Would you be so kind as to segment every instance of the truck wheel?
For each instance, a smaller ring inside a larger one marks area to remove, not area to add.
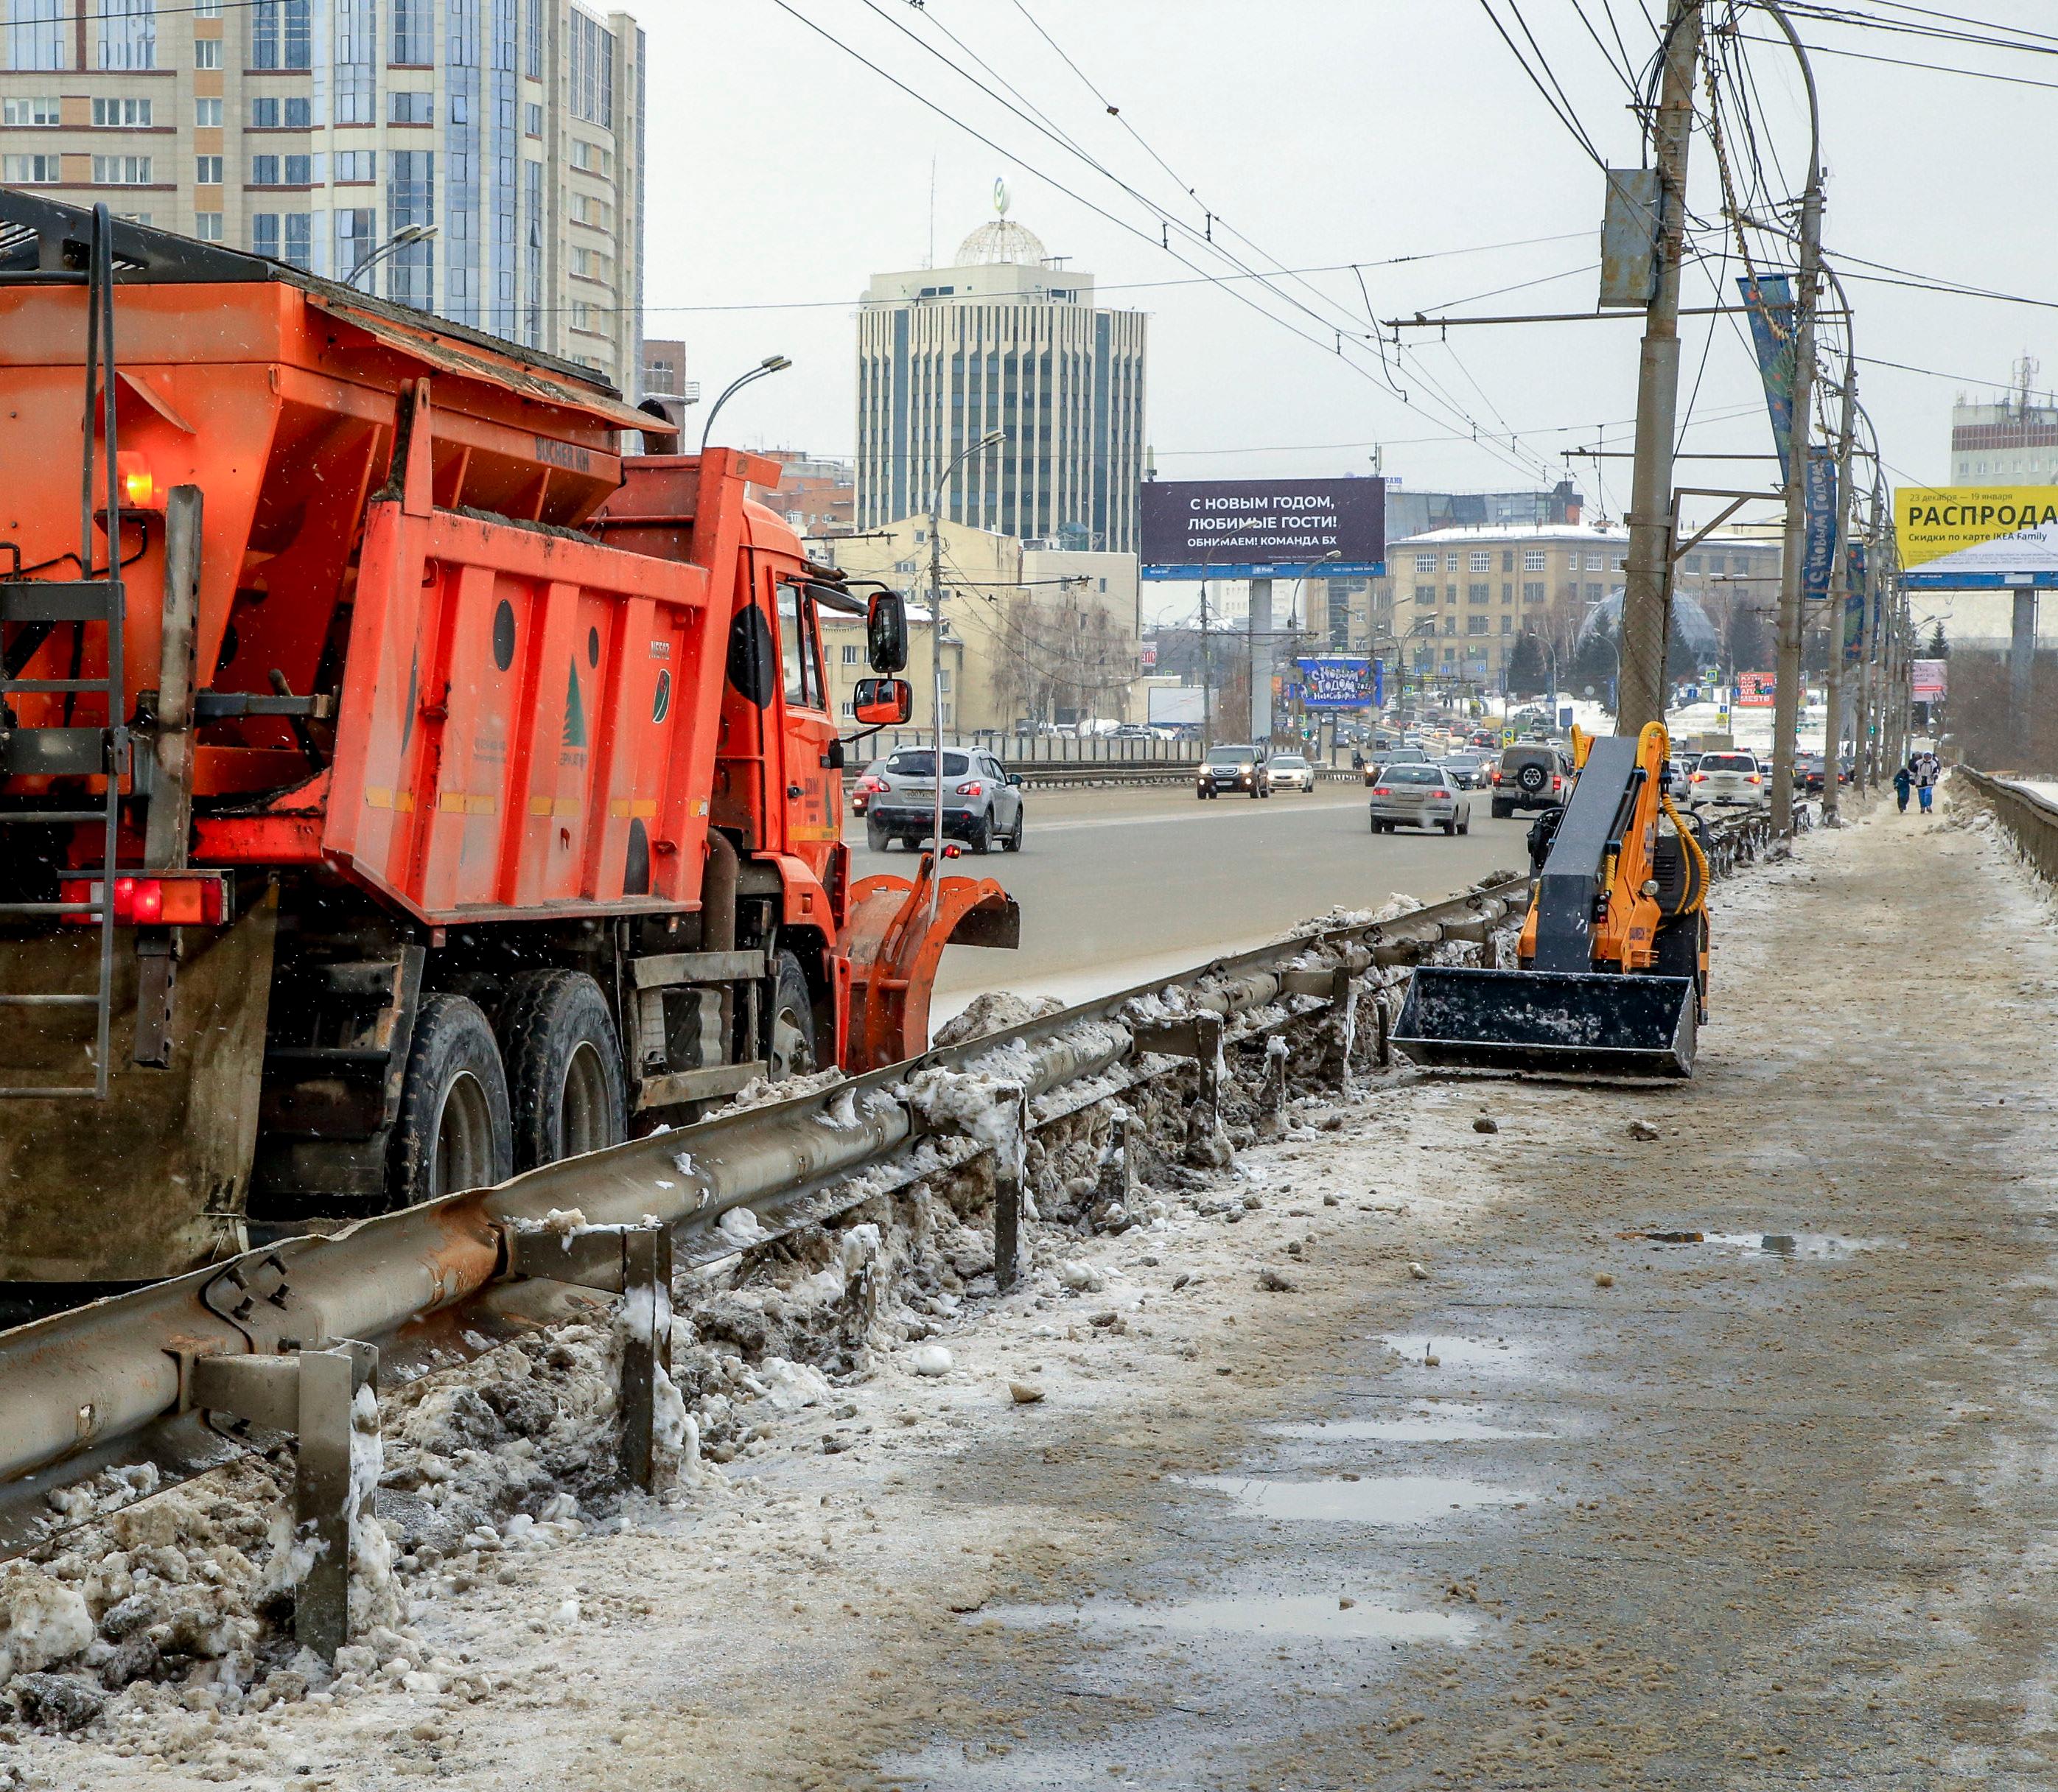
[[[614,1022],[599,987],[590,976],[562,969],[526,972],[512,979],[500,1016],[513,1123],[514,1169],[518,1172],[620,1143],[626,1134],[622,1054]]]
[[[776,1083],[812,1073],[817,1064],[812,997],[800,962],[793,952],[782,950],[778,955],[778,978],[773,1022],[770,1053],[770,1079]]]
[[[387,1182],[389,1206],[396,1209],[460,1190],[495,1186],[513,1174],[513,1140],[507,1081],[499,1049],[484,1014],[477,1004],[465,996],[437,992],[421,998],[403,1077],[399,1111],[389,1148]]]
[[[888,849],[890,837],[884,824],[876,819],[868,817],[866,832],[868,848],[872,852],[882,852]]]

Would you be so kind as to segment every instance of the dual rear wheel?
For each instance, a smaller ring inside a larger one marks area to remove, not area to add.
[[[627,1134],[622,1056],[611,1015],[597,983],[582,972],[541,969],[513,978],[498,1005],[498,1031],[479,1003],[464,995],[442,992],[425,995],[419,1004],[403,1084],[400,1111],[390,1146],[388,1186],[392,1206],[403,1206],[504,1181],[515,1173],[619,1142]]]

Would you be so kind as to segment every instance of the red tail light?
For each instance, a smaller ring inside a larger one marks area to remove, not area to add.
[[[1750,784],[1755,785],[1760,784],[1762,781],[1761,775],[1755,773],[1746,774],[1746,781]]]
[[[1389,787],[1381,786],[1376,786],[1373,793],[1376,795],[1392,795],[1392,791]]]
[[[1563,789],[1563,780],[1561,776],[1554,775],[1551,782],[1551,789],[1555,793]]]
[[[1501,772],[1498,767],[1491,769],[1488,773],[1491,781],[1496,785],[1501,781]]]
[[[1706,781],[1707,774],[1697,771],[1690,774],[1690,781],[1694,782]]]
[[[1440,799],[1450,797],[1452,793],[1446,789],[1439,789],[1433,792],[1433,797]]]
[[[977,797],[983,794],[983,787],[979,781],[973,781],[956,786],[955,793],[962,797]]]
[[[121,875],[113,880],[113,918],[116,925],[219,925],[227,918],[227,876],[216,873],[164,876]],[[99,879],[68,877],[62,880],[63,901],[98,904],[102,894]],[[66,918],[80,924],[97,925],[100,916],[77,913]]]

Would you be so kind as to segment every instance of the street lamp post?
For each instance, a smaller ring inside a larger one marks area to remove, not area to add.
[[[790,359],[782,355],[774,355],[768,357],[730,383],[721,392],[707,413],[704,423],[701,451],[705,452],[709,444],[713,423],[720,411],[731,396],[749,383],[789,368],[793,364]]]
[[[435,237],[438,233],[438,226],[431,224],[409,224],[397,231],[383,243],[362,257],[352,268],[343,282],[346,287],[356,288],[360,276],[398,250]]]
[[[1802,205],[1794,321],[1795,341],[1785,499],[1784,554],[1778,627],[1771,819],[1777,833],[1792,832],[1794,759],[1801,704],[1808,485],[1817,281],[1821,270],[1822,183],[1820,112],[1811,65],[1806,48],[1778,0],[1763,0],[1765,9],[1790,45],[1801,66],[1809,113],[1810,145]]]
[[[973,455],[1006,440],[1006,431],[995,428],[959,451],[945,467],[932,491],[929,516],[932,662],[932,770],[934,777],[929,919],[933,926],[939,910],[943,839],[942,650],[943,629],[940,530],[940,508],[944,489],[960,466]]]
[[[1317,568],[1342,558],[1341,550],[1332,550],[1315,562],[1305,566],[1297,578],[1290,598],[1286,632],[1289,651],[1295,653],[1297,658],[1299,635],[1298,605],[1306,580]],[[1303,699],[1301,708],[1304,716],[1305,705]]]

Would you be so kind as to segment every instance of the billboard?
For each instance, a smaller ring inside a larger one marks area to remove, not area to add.
[[[1377,576],[1384,572],[1385,482],[1381,478],[1146,482],[1141,489],[1142,573],[1148,579],[1290,577],[1316,570],[1323,576]]]
[[[2048,588],[2058,585],[2058,487],[1900,487],[1895,491],[1896,525],[1901,562],[1909,586],[1917,589]]]
[[[1737,676],[1737,705],[1741,708],[1766,708],[1774,706],[1777,675],[1771,672],[1739,672]]]
[[[1146,687],[1146,721],[1152,725],[1202,725],[1205,719],[1206,693],[1202,686],[1151,686]]]
[[[1933,702],[1942,701],[1946,695],[1948,662],[1942,659],[1917,659],[1909,662],[1910,697],[1915,701]]]
[[[1302,702],[1307,709],[1337,709],[1370,707],[1381,701],[1380,667],[1377,661],[1357,657],[1326,656],[1300,658],[1296,662],[1302,674]]]

